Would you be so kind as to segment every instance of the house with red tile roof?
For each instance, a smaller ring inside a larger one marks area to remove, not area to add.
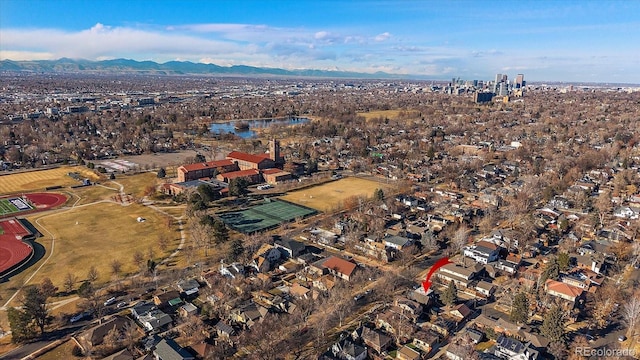
[[[583,296],[584,290],[578,287],[574,286],[558,281],[552,279],[548,279],[545,283],[545,290],[549,295],[557,297],[568,301],[575,305],[576,301]]]
[[[326,268],[331,273],[345,280],[349,281],[355,270],[356,264],[352,262],[346,260],[335,256],[331,256],[322,263],[322,267]]]

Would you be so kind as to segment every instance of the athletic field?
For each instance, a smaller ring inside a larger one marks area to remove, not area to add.
[[[43,170],[39,170],[17,173],[11,173],[0,176],[0,194],[5,194],[21,192],[26,192],[36,190],[42,190],[47,187],[56,186],[67,186],[80,184],[81,183],[66,174],[73,172],[79,173],[81,178],[89,178],[92,182],[100,178],[94,173],[85,167],[79,166],[63,166],[58,168]]]
[[[283,201],[275,200],[258,205],[246,210],[230,212],[218,215],[226,225],[235,230],[247,234],[262,231],[274,228],[283,223],[292,221],[297,218],[304,218],[315,214],[316,210]]]
[[[2,216],[19,212],[31,210],[34,209],[27,202],[20,198],[5,198],[0,200],[0,216]]]
[[[342,208],[344,200],[349,197],[354,196],[372,197],[376,189],[381,189],[386,193],[390,187],[389,185],[375,181],[354,177],[347,177],[342,179],[303,189],[291,192],[281,198],[281,199],[298,204],[324,212],[329,212]]]

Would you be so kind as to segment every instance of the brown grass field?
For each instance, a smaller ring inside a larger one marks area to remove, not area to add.
[[[339,180],[308,188],[291,192],[281,198],[285,200],[321,211],[326,212],[336,210],[342,206],[344,199],[353,196],[359,196],[372,197],[375,190],[380,188],[386,191],[392,187],[376,181],[353,177],[348,177]]]
[[[377,110],[379,111],[374,111],[357,113],[357,115],[365,117],[366,121],[371,121],[375,119],[382,118],[397,119],[401,117],[413,118],[418,117],[419,113],[414,110]]]
[[[167,229],[166,218],[149,208],[136,204],[125,207],[110,203],[99,203],[62,212],[33,215],[30,219],[39,228],[49,230],[55,237],[55,247],[53,255],[30,282],[30,284],[37,284],[47,277],[57,286],[62,289],[64,279],[67,273],[75,274],[78,280],[77,287],[85,279],[89,269],[93,264],[99,272],[98,284],[113,280],[110,262],[117,258],[122,264],[120,277],[137,272],[137,268],[133,261],[133,254],[137,251],[142,252],[146,258],[149,248],[153,248],[156,260],[167,255],[179,245],[180,237],[175,221],[171,229]],[[6,300],[28,276],[30,276],[51,253],[51,239],[47,231],[42,232],[46,235],[37,241],[46,248],[45,257],[33,266],[14,276],[6,283],[0,285],[0,296]],[[163,234],[171,239],[169,249],[162,254],[158,244],[158,237]],[[136,217],[144,217],[147,221],[139,223]]]
[[[161,180],[157,178],[156,173],[150,172],[146,172],[133,175],[117,175],[114,181],[109,181],[105,182],[104,185],[109,187],[118,188],[118,187],[114,182],[116,182],[124,186],[125,193],[133,195],[135,197],[143,197],[146,187],[153,186]]]
[[[0,176],[0,194],[23,192],[35,190],[42,190],[47,187],[59,185],[64,186],[76,185],[80,183],[66,174],[72,172],[76,172],[80,173],[82,177],[88,178],[94,181],[100,177],[87,168],[80,166],[67,166],[53,169],[16,173]]]

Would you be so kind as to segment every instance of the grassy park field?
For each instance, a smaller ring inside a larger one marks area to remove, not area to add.
[[[148,208],[135,204],[125,207],[116,204],[103,203],[86,206],[62,213],[43,217],[37,222],[56,236],[56,249],[52,258],[32,280],[36,283],[49,276],[55,285],[61,286],[67,271],[73,273],[81,280],[85,278],[91,265],[95,266],[100,274],[99,281],[111,281],[111,262],[117,258],[122,264],[122,275],[139,270],[133,261],[133,255],[137,250],[146,255],[150,247],[154,249],[157,258],[161,255],[158,246],[158,238],[162,235],[169,237],[176,246],[179,241],[179,232],[167,228],[165,218]],[[137,222],[138,217],[146,218],[145,222]]]
[[[325,212],[336,210],[342,206],[344,199],[353,196],[359,196],[372,197],[375,190],[379,188],[387,191],[390,187],[386,184],[371,180],[353,177],[348,177],[339,180],[300,190],[291,192],[281,198],[284,200]]]
[[[386,118],[391,119],[405,118],[409,117],[412,118],[419,117],[419,112],[412,110],[379,110],[377,111],[363,112],[357,113],[357,115],[365,117],[366,121],[371,121],[377,119],[382,119]]]
[[[94,181],[98,179],[98,176],[88,169],[81,166],[67,166],[53,169],[8,174],[0,176],[0,194],[6,194],[31,191],[34,190],[42,190],[47,187],[54,186],[67,186],[80,184],[79,182],[66,174],[73,172],[79,173],[82,178],[88,178]]]
[[[41,229],[45,229],[43,238],[37,240],[46,248],[45,260],[53,252],[52,256],[29,283],[38,284],[46,277],[50,278],[55,285],[62,289],[64,279],[68,273],[74,274],[78,280],[77,287],[86,278],[88,271],[92,265],[96,267],[99,273],[98,283],[104,283],[113,279],[111,264],[114,259],[118,259],[123,266],[119,277],[136,272],[138,268],[133,259],[133,255],[137,250],[144,254],[146,263],[148,251],[152,248],[156,260],[169,254],[180,243],[180,234],[174,221],[170,230],[167,226],[166,218],[149,208],[134,203],[126,207],[110,203],[98,203],[59,213],[45,213],[32,216],[30,220]],[[15,285],[23,283],[38,266],[26,270],[12,277],[10,281],[0,285],[0,296],[6,300],[15,289]],[[159,247],[159,236],[164,236],[170,240],[168,249],[163,253]],[[55,248],[51,248],[51,233],[55,238]],[[138,217],[146,218],[144,222],[137,222]]]

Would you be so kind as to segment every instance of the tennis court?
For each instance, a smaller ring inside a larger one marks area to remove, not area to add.
[[[304,218],[316,214],[318,211],[306,207],[279,200],[273,200],[246,210],[230,212],[219,215],[220,219],[229,227],[234,230],[247,234],[266,230],[274,228],[283,223],[292,221],[298,218]]]

